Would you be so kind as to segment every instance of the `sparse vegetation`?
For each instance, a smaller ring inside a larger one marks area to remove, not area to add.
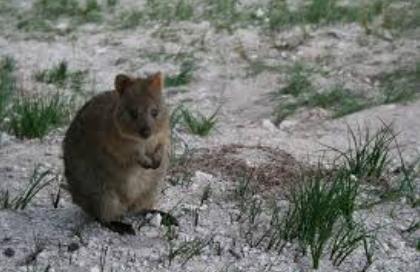
[[[135,10],[125,11],[119,15],[119,21],[118,25],[122,28],[130,28],[137,27],[139,24],[148,22],[149,21],[158,21],[163,23],[167,25],[174,21],[185,21],[193,19],[194,15],[194,11],[193,3],[189,0],[165,1],[151,0],[147,0],[145,5],[142,10]]]
[[[13,113],[10,117],[10,121],[8,124],[10,131],[19,138],[42,138],[53,129],[62,125],[67,121],[68,121],[71,113],[71,102],[59,93],[49,97],[36,96],[34,97],[20,97],[15,100],[13,107]]]
[[[37,0],[34,4],[33,8],[36,14],[41,17],[47,19],[51,20],[55,20],[61,17],[67,17],[74,18],[80,22],[81,21],[85,22],[97,21],[101,19],[100,6],[96,0],[87,0],[85,5],[81,5],[77,0]]]
[[[65,87],[69,87],[75,91],[80,91],[85,80],[87,72],[79,70],[77,71],[70,71],[68,67],[68,63],[64,60],[55,65],[51,69],[43,70],[35,72],[34,77],[36,81],[45,83],[49,84],[53,84],[61,88]]]
[[[367,229],[360,220],[356,221],[353,215],[355,211],[363,208],[364,200],[360,197],[367,183],[381,186],[387,192],[387,187],[380,183],[386,182],[391,179],[390,168],[392,143],[396,143],[396,136],[390,124],[383,123],[382,127],[372,134],[368,129],[355,131],[349,128],[349,146],[347,151],[340,151],[333,148],[338,154],[331,167],[325,168],[326,161],[321,160],[316,168],[309,171],[303,171],[293,176],[293,186],[289,198],[290,203],[285,215],[277,202],[277,197],[268,201],[261,198],[252,173],[245,175],[238,176],[237,185],[234,194],[239,211],[234,220],[240,223],[240,234],[251,247],[259,247],[280,252],[288,242],[297,242],[301,251],[311,256],[313,267],[317,269],[323,256],[328,255],[333,265],[340,266],[353,252],[362,247],[366,258],[366,264],[364,269],[372,264],[375,246],[377,239],[375,235],[376,229]],[[416,192],[413,181],[419,172],[411,170],[417,169],[401,160],[401,165],[400,169],[404,182],[398,182],[398,187],[404,184],[405,188],[398,191],[399,196],[410,197],[405,194],[409,191]]]
[[[17,24],[17,28],[28,32],[38,31],[36,32],[53,32],[63,34],[70,32],[75,29],[79,25],[88,22],[97,22],[101,21],[103,17],[102,10],[103,9],[97,0],[88,0],[81,2],[77,0],[37,0],[33,3],[32,10],[18,15],[19,21]],[[69,20],[68,25],[63,25],[63,29],[57,28],[56,22],[62,19]]]
[[[135,1],[103,0],[0,0],[0,45],[3,54],[0,59],[0,175],[4,186],[0,187],[0,223],[7,233],[2,239],[4,256],[13,269],[33,271],[77,270],[81,263],[93,271],[141,270],[242,271],[281,271],[313,268],[326,271],[399,269],[415,271],[416,251],[420,252],[419,230],[420,184],[420,155],[416,153],[419,141],[414,129],[417,100],[420,96],[420,63],[415,59],[418,55],[420,22],[420,0],[298,0],[206,0],[157,0]],[[58,171],[37,167],[30,178],[19,184],[29,162],[43,159],[55,166],[61,159],[57,149],[63,135],[62,129],[74,112],[72,95],[84,95],[88,74],[94,90],[105,91],[104,86],[112,87],[113,72],[142,73],[151,69],[164,70],[169,104],[176,104],[171,119],[172,152],[159,206],[169,213],[152,212],[145,217],[127,216],[122,220],[132,223],[141,237],[140,241],[100,229],[104,226],[80,215],[78,209],[68,209],[69,195],[65,186],[60,188]],[[44,227],[41,232],[54,235],[53,243],[29,245],[26,230],[37,232]],[[402,145],[397,142],[400,136],[391,125],[384,122],[378,129],[374,115],[400,122]],[[73,58],[86,64],[99,60],[92,72],[72,68]],[[310,164],[319,153],[313,152],[319,142],[327,144],[318,165]],[[226,113],[231,114],[226,122],[212,103],[226,103]],[[55,59],[58,53],[67,59],[48,66],[39,62],[46,58]],[[270,109],[275,125],[290,117],[278,130],[265,120]],[[345,116],[370,107],[394,103],[404,104],[384,106],[349,116]],[[349,122],[347,131],[340,120],[323,122],[325,118],[343,118]],[[217,131],[218,125],[222,128],[216,137],[198,140],[194,135],[204,137]],[[367,115],[370,122],[365,126],[352,126]],[[65,224],[64,239],[54,239]],[[25,60],[17,65],[9,53]],[[48,68],[33,72],[33,67]],[[133,248],[140,243],[149,247]],[[307,148],[309,152],[307,162],[304,157]],[[271,97],[263,96],[272,89]],[[27,141],[30,137],[44,140]],[[203,87],[194,93],[195,86]]]
[[[213,237],[201,238],[195,238],[194,240],[190,241],[181,242],[177,247],[173,236],[172,238],[170,233],[173,231],[170,227],[167,232],[167,238],[169,245],[169,266],[175,258],[179,258],[182,266],[183,266],[190,260],[194,257],[200,255],[205,247],[209,246],[213,241]]]
[[[118,0],[107,0],[106,2],[108,7],[110,8],[114,8],[118,3]]]
[[[205,8],[204,17],[211,22],[212,22],[215,27],[221,29],[227,29],[231,30],[232,26],[243,18],[240,18],[245,16],[245,14],[239,11],[237,7],[240,1],[238,0],[212,0],[207,3],[208,6]]]
[[[277,94],[286,95],[292,95],[293,97],[297,97],[301,95],[301,94],[313,92],[313,87],[309,78],[310,74],[312,70],[306,66],[301,63],[295,63],[291,68],[288,75],[289,76],[287,85],[279,90]]]
[[[414,30],[419,27],[420,23],[420,3],[417,1],[407,1],[407,5],[394,5],[389,1],[391,4],[387,5],[384,11],[383,18],[382,26],[387,29],[393,31],[393,34],[396,35],[404,33],[411,30]]]
[[[77,0],[36,0],[33,7],[36,13],[45,18],[50,19],[56,19],[62,16],[70,16],[68,17],[75,16],[77,13],[79,8],[79,4]]]
[[[383,104],[407,102],[411,101],[418,97],[418,89],[420,85],[420,66],[419,62],[414,68],[399,69],[389,73],[383,73],[376,78],[380,84],[380,89],[381,93],[376,98],[369,98],[365,97],[345,88],[341,85],[337,85],[329,90],[317,91],[311,82],[310,77],[314,70],[300,63],[296,63],[288,72],[288,81],[287,85],[276,92],[272,93],[273,98],[279,101],[273,113],[274,122],[278,124],[301,107],[314,108],[318,107],[332,111],[332,117],[337,118],[359,111],[372,106]]]
[[[350,174],[354,175],[357,179],[372,180],[376,181],[379,180],[385,175],[391,160],[390,155],[390,149],[395,140],[395,134],[392,129],[392,125],[384,123],[382,127],[372,134],[370,130],[367,127],[363,133],[360,127],[359,127],[357,132],[352,129],[348,126],[349,144],[349,149],[346,151],[342,151],[332,148],[333,150],[337,151],[339,155],[338,159],[343,159],[346,167]]]
[[[210,116],[206,116],[199,112],[194,113],[184,107],[182,110],[182,121],[184,125],[190,133],[203,137],[209,135],[210,132],[215,129],[218,121],[217,117],[218,109],[213,112]]]
[[[297,24],[313,24],[317,25],[321,24],[339,22],[358,22],[362,24],[366,24],[372,21],[376,17],[382,14],[384,9],[385,1],[381,0],[377,0],[364,4],[352,3],[342,4],[336,0],[309,0],[305,1],[296,9],[291,9],[286,0],[271,0],[268,5],[269,29],[275,30]]]
[[[395,145],[399,156],[400,164],[394,171],[396,175],[392,180],[388,186],[382,191],[380,195],[380,199],[379,203],[386,201],[390,201],[402,198],[414,208],[420,205],[420,197],[418,187],[416,181],[420,176],[419,168],[420,164],[420,157],[408,163],[404,158],[400,146],[395,139]]]
[[[339,85],[332,89],[321,93],[316,93],[309,97],[305,104],[310,107],[318,107],[334,111],[333,112],[333,117],[336,118],[344,116],[355,112],[363,109],[369,106],[369,102],[366,102],[364,98],[359,95],[353,94],[351,90],[345,89],[343,86]]]
[[[38,165],[34,170],[32,174],[29,182],[27,186],[15,196],[11,197],[8,190],[4,191],[0,196],[0,208],[5,209],[24,210],[27,206],[40,191],[54,181],[56,177],[54,176],[51,177],[52,171],[43,169]]]
[[[347,170],[343,169],[328,173],[321,169],[317,169],[315,173],[307,176],[303,176],[298,180],[299,184],[292,193],[291,200],[291,206],[286,215],[282,228],[282,236],[285,241],[292,241],[297,240],[305,252],[309,247],[313,265],[316,270],[319,266],[319,262],[332,240],[332,246],[330,256],[335,265],[340,265],[344,259],[360,245],[369,238],[368,232],[361,226],[353,222],[353,214],[356,204],[356,198],[358,194],[360,185],[358,181],[353,180]]]
[[[276,92],[272,93],[273,98],[279,101],[277,106],[273,114],[274,122],[277,124],[284,120],[288,116],[293,114],[297,109],[302,107],[315,108],[322,108],[332,111],[332,117],[337,118],[361,110],[371,105],[364,97],[355,94],[340,85],[335,86],[331,90],[317,91],[314,86],[313,86],[309,77],[314,70],[300,63],[296,63],[289,72],[288,83],[287,85]]]
[[[9,106],[11,97],[15,93],[17,88],[16,83],[16,79],[14,75],[15,65],[15,60],[11,57],[6,57],[1,58],[0,65],[0,128]]]
[[[343,151],[333,148],[331,148],[339,154],[337,160],[342,162],[346,168],[355,180],[360,180],[364,182],[372,183],[381,187],[379,196],[381,200],[374,202],[365,204],[366,207],[376,205],[385,201],[394,200],[398,199],[402,197],[415,208],[420,202],[416,181],[419,176],[419,167],[420,158],[409,163],[405,161],[401,150],[396,138],[398,138],[392,127],[392,124],[387,124],[383,123],[381,127],[373,133],[366,127],[363,132],[359,126],[356,132],[348,126],[349,144],[348,150]],[[398,166],[391,164],[392,160],[391,152],[393,149],[397,151],[400,163]],[[391,172],[391,167],[397,168],[392,172],[397,172],[397,174]]]
[[[418,97],[419,93],[420,83],[420,62],[413,67],[404,68],[393,71],[388,73],[384,73],[377,77],[380,84],[380,88],[384,96],[383,103],[387,104],[392,103],[409,102],[413,100]]]
[[[194,69],[196,68],[195,66],[195,62],[192,60],[187,60],[183,62],[182,62],[179,73],[177,75],[171,76],[167,76],[165,79],[165,86],[168,87],[176,87],[180,86],[185,85],[191,82],[193,78]]]

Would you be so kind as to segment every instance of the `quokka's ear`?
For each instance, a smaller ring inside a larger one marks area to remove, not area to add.
[[[123,94],[125,90],[133,81],[130,77],[124,74],[118,74],[115,78],[115,83],[114,81],[115,89],[119,94]]]
[[[154,91],[161,91],[164,87],[164,77],[162,73],[162,72],[159,71],[149,76],[149,80],[151,89]]]

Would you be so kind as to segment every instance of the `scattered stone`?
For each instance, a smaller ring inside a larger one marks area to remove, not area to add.
[[[210,181],[215,177],[212,175],[201,171],[197,171],[196,170],[194,179],[199,182],[206,181]]]
[[[90,269],[90,272],[100,272],[101,270],[98,266],[94,266],[94,267]]]
[[[273,123],[271,120],[267,119],[263,119],[262,122],[262,126],[268,130],[272,132],[276,131],[277,129],[277,128]]]
[[[70,24],[71,23],[67,22],[62,21],[64,22],[60,22],[56,25],[56,29],[59,31],[64,33],[69,31],[70,29]]]
[[[295,120],[285,120],[280,123],[279,128],[281,130],[288,130],[295,126],[297,123],[297,121]]]
[[[150,224],[157,227],[161,226],[162,218],[163,217],[159,214],[156,214],[155,217],[154,215],[150,221]]]
[[[74,242],[70,243],[68,246],[68,250],[69,252],[73,252],[77,251],[80,247],[80,245],[78,243]]]
[[[4,132],[0,132],[0,146],[9,144],[12,140],[12,137],[8,134]]]
[[[15,254],[15,253],[14,249],[10,248],[6,248],[3,252],[3,255],[9,258],[13,257]]]

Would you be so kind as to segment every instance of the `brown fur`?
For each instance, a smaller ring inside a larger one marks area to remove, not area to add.
[[[102,222],[108,222],[117,220],[126,213],[151,209],[154,205],[157,197],[169,163],[170,143],[170,131],[169,110],[166,106],[162,95],[163,81],[161,74],[157,73],[145,79],[139,78],[133,79],[124,75],[118,75],[115,80],[115,91],[102,93],[95,96],[80,109],[66,133],[63,144],[65,174],[73,201],[89,214]],[[154,116],[157,110],[158,116]]]

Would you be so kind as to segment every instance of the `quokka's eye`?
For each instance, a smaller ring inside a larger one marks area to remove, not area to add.
[[[158,116],[159,112],[157,109],[152,109],[151,113],[152,117],[156,118]]]

